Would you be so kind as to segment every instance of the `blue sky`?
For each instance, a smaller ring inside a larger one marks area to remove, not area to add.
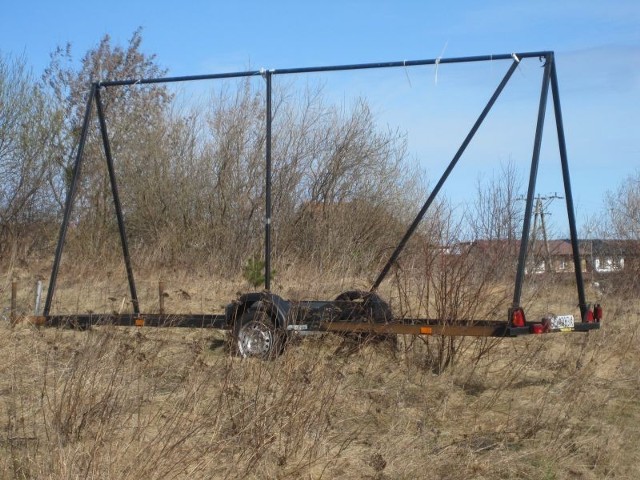
[[[116,44],[125,44],[135,29],[143,26],[143,51],[157,54],[157,61],[174,75],[235,71],[250,68],[275,68],[462,56],[523,51],[555,50],[576,206],[580,222],[601,210],[604,193],[640,167],[639,127],[640,123],[640,3],[636,0],[591,1],[558,0],[522,1],[310,1],[122,1],[98,2],[80,1],[3,0],[0,21],[0,49],[3,54],[23,55],[37,76],[42,72],[56,46],[71,42],[75,56],[80,57],[107,32]],[[326,77],[327,89],[346,99],[349,94],[370,96],[381,121],[408,131],[411,154],[421,162],[435,182],[507,68],[507,63],[466,70],[440,67],[436,83],[434,68],[356,77]],[[514,77],[521,84],[505,92],[506,100],[496,105],[495,120],[471,151],[467,172],[452,178],[447,194],[454,198],[472,189],[479,172],[495,168],[494,160],[514,159],[526,171],[530,159],[541,70],[532,62],[523,65]],[[562,190],[556,169],[555,129],[551,115],[547,117],[538,191],[543,194]],[[559,235],[565,234],[562,211],[555,201],[551,211]]]

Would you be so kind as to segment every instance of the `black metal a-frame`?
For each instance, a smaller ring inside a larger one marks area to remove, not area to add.
[[[439,192],[521,61],[532,58],[544,61],[543,74],[523,225],[513,297],[512,308],[519,308],[524,278],[532,212],[549,87],[552,95],[563,179],[581,318],[584,319],[588,309],[585,296],[566,147],[554,53],[549,51],[420,60],[265,70],[258,70],[204,75],[92,82],[87,102],[71,183],[66,199],[63,220],[60,230],[43,315],[49,316],[70,217],[81,171],[93,104],[95,102],[112,191],[133,308],[136,315],[140,313],[139,305],[114,167],[106,121],[100,93],[102,89],[140,84],[154,84],[261,76],[266,80],[266,104],[265,127],[266,131],[265,168],[265,289],[270,291],[271,257],[271,237],[272,95],[272,76],[279,75],[401,67],[510,60],[511,65],[412,223],[371,287],[372,293],[379,287],[420,223]]]

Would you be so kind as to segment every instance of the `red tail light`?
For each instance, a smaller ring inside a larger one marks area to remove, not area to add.
[[[514,327],[524,327],[526,322],[525,315],[523,309],[520,307],[513,309],[511,315],[511,325]]]
[[[596,322],[600,322],[602,318],[603,314],[603,310],[601,305],[600,304],[596,304],[594,307],[593,315]]]
[[[594,321],[594,315],[592,310],[590,309],[588,309],[586,313],[585,319],[584,321],[588,323],[593,323]]]
[[[544,333],[546,329],[544,324],[532,324],[531,327],[531,333],[536,334],[540,334]]]

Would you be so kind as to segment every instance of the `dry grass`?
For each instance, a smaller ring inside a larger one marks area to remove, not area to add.
[[[241,360],[226,354],[223,332],[100,327],[87,332],[0,325],[0,350],[3,360],[0,370],[0,477],[5,478],[467,478],[632,478],[640,468],[640,374],[640,304],[619,293],[601,298],[607,316],[602,329],[588,334],[556,335],[490,342],[466,338],[455,363],[438,375],[434,374],[432,344],[412,337],[401,337],[395,350],[383,343],[348,348],[338,336],[306,337],[273,362]],[[212,304],[223,303],[244,285],[220,282],[215,292],[204,291],[205,278],[176,275],[167,281],[170,298],[180,289],[189,292],[193,310],[199,310],[200,296]],[[560,302],[558,289],[535,287],[527,295],[538,296],[545,309]],[[312,296],[324,297],[340,291],[347,280],[337,278],[311,292]],[[302,275],[296,285],[281,288],[289,297],[315,283]],[[113,295],[105,278],[98,284],[96,299]],[[176,296],[172,309],[182,309],[189,300]],[[157,283],[149,282],[149,303],[156,293]],[[72,281],[61,293],[71,299]],[[21,291],[21,299],[27,302],[31,294]]]

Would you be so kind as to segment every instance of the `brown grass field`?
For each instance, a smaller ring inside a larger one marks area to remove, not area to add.
[[[22,479],[122,479],[207,478],[484,479],[507,478],[555,479],[637,478],[640,467],[640,301],[620,288],[616,293],[589,293],[590,300],[602,302],[606,313],[601,330],[583,334],[559,334],[499,340],[456,339],[456,361],[437,375],[438,338],[400,337],[395,347],[388,342],[357,344],[333,335],[299,338],[275,361],[242,360],[227,353],[224,331],[101,327],[84,332],[0,323],[0,477]],[[167,308],[176,311],[216,311],[247,285],[177,272],[164,276],[167,284]],[[119,310],[127,290],[108,275],[97,279],[86,270],[59,284],[56,311]],[[359,284],[357,279],[334,279],[319,286],[311,275],[289,285],[275,285],[286,298],[309,296],[323,298]],[[560,303],[575,304],[574,294],[567,286],[531,289],[527,302],[544,309]],[[157,282],[139,282],[142,305],[156,305]],[[32,281],[23,280],[18,303],[26,310],[33,302]],[[3,278],[0,307],[9,306],[8,279]],[[27,279],[46,274],[46,269],[22,275]]]

